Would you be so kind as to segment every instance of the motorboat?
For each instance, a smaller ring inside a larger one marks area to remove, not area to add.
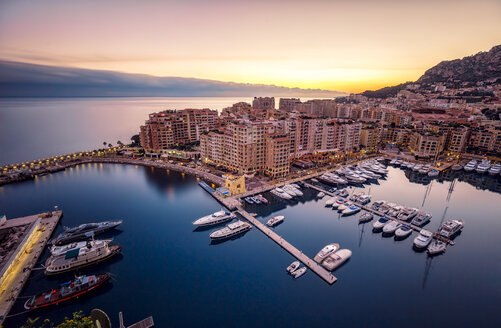
[[[384,214],[390,211],[393,207],[398,206],[394,203],[384,203],[384,204],[380,206],[378,210],[379,212]]]
[[[300,262],[299,261],[295,261],[291,263],[292,264],[288,266],[286,270],[288,273],[292,273],[299,268],[300,264]]]
[[[416,216],[412,219],[411,224],[414,225],[422,227],[423,226],[427,224],[431,220],[432,216],[430,213],[419,211]]]
[[[339,196],[344,197],[344,198],[348,196],[349,194],[349,192],[345,189],[344,189],[340,191]]]
[[[321,263],[326,258],[330,255],[338,250],[339,250],[340,246],[338,243],[332,243],[325,246],[315,255],[314,260],[319,263]]]
[[[320,181],[318,179],[314,178],[312,178],[311,181],[315,183],[318,183]]]
[[[367,181],[367,179],[363,178],[358,175],[357,175],[354,173],[349,173],[351,174],[346,174],[346,178],[348,179],[348,182],[357,183],[363,183]]]
[[[253,204],[255,203],[252,197],[248,197],[244,198],[245,202],[247,202],[249,204]]]
[[[302,267],[296,270],[292,273],[292,276],[296,279],[303,275],[307,270],[307,268],[306,267]]]
[[[459,163],[457,163],[455,164],[450,168],[454,171],[458,171],[463,169],[465,167]]]
[[[86,241],[76,242],[69,244],[58,246],[54,245],[50,247],[50,251],[52,256],[58,256],[66,254],[69,251],[74,251],[75,249],[79,249],[85,247],[95,247],[99,245],[100,243],[104,243],[109,244],[112,240],[110,239],[106,239],[108,240],[96,240]]]
[[[470,172],[476,169],[477,165],[477,161],[474,159],[473,159],[464,166],[464,170],[467,172]]]
[[[299,189],[289,184],[290,185],[285,185],[284,188],[286,191],[289,190],[295,194],[295,196],[303,196],[303,192],[299,190]]]
[[[407,166],[407,168],[412,170],[413,168],[416,164],[414,163],[409,163]]]
[[[193,225],[202,227],[203,226],[208,226],[217,224],[233,220],[236,216],[235,214],[230,212],[223,209],[219,211],[204,217],[200,218],[193,222]]]
[[[267,226],[272,227],[284,221],[284,216],[275,216],[268,220],[266,224]]]
[[[446,238],[450,238],[452,237],[464,228],[464,224],[462,220],[456,219],[452,219],[444,222],[441,226],[438,231],[438,234]]]
[[[325,193],[323,192],[319,192],[317,195],[318,198],[323,198],[325,195]]]
[[[351,250],[347,249],[340,249],[330,255],[322,262],[322,266],[328,270],[333,271],[344,263],[350,258],[352,254]]]
[[[418,171],[420,174],[424,174],[426,175],[430,172],[431,168],[431,166],[430,165],[426,165],[424,166]]]
[[[428,172],[428,176],[431,177],[437,177],[439,174],[441,172],[436,169],[432,169]]]
[[[428,254],[433,255],[441,254],[441,253],[445,252],[447,245],[447,243],[441,240],[437,239],[436,239],[432,241],[427,248],[427,250]]]
[[[380,200],[373,202],[371,206],[372,209],[378,211],[380,207],[386,203],[384,200]]]
[[[292,199],[292,196],[285,192],[283,189],[279,188],[275,188],[270,191],[272,194],[280,198],[289,200]]]
[[[295,183],[290,183],[291,186],[299,190],[300,189],[302,188],[297,184]]]
[[[397,221],[391,220],[390,222],[386,223],[383,227],[383,233],[388,234],[393,234],[401,225],[402,224]]]
[[[262,194],[258,194],[258,195],[254,197],[259,200],[262,203],[267,204],[268,202],[268,201]]]
[[[482,160],[480,164],[478,164],[478,165],[475,170],[476,170],[477,173],[482,174],[486,172],[490,169],[491,165],[491,164],[489,160]]]
[[[413,166],[412,171],[415,171],[416,172],[422,169],[423,165],[421,164],[417,164]]]
[[[373,223],[373,228],[377,230],[381,229],[388,223],[389,219],[385,217],[381,217],[379,220]]]
[[[397,159],[393,159],[390,161],[390,165],[396,165]]]
[[[422,229],[419,234],[414,240],[413,243],[415,247],[420,249],[425,248],[430,244],[433,238],[433,233],[427,230],[423,229]]]
[[[65,244],[92,238],[92,237],[114,229],[122,223],[122,220],[118,220],[116,221],[107,221],[96,223],[88,223],[80,225],[76,227],[70,228],[64,228],[65,231],[49,242],[53,245],[63,245]]]
[[[355,205],[353,205],[347,208],[342,211],[342,215],[345,215],[343,216],[354,214],[360,211],[361,209],[361,208]]]
[[[336,209],[340,206],[342,205],[347,201],[341,198],[337,200],[332,204],[332,206],[335,210]]]
[[[332,206],[335,201],[336,201],[335,198],[330,198],[325,202],[325,206],[329,207]]]
[[[398,219],[405,221],[407,221],[413,218],[418,214],[419,210],[415,208],[403,208],[399,213],[397,216]]]
[[[371,196],[367,194],[363,194],[358,197],[357,202],[363,205],[368,204],[370,202],[371,198]]]
[[[49,257],[45,263],[45,274],[50,275],[57,274],[74,270],[89,266],[106,260],[120,253],[121,247],[117,245],[109,246],[108,242],[100,241],[99,243],[89,244],[86,247],[76,248],[61,255]]]
[[[404,209],[404,206],[398,205],[393,207],[387,212],[387,215],[392,217],[396,218],[400,212],[400,211]]]
[[[359,222],[362,223],[371,221],[374,217],[375,216],[371,213],[369,212],[365,212],[362,214],[361,215],[359,219]]]
[[[411,234],[413,229],[412,228],[410,225],[405,224],[400,226],[399,226],[395,232],[395,236],[399,238],[403,238],[406,237]]]
[[[229,238],[243,233],[251,229],[251,225],[249,223],[239,220],[236,222],[228,224],[226,227],[215,231],[210,234],[210,238],[213,240],[219,240]]]
[[[495,163],[497,164],[492,165],[489,170],[490,171],[488,171],[490,175],[496,175],[500,173],[501,171],[501,164],[499,163]]]
[[[340,212],[345,211],[343,210],[347,209],[353,205],[353,203],[348,201],[347,201],[342,204],[338,206],[337,210]]]
[[[26,310],[30,310],[47,307],[52,305],[56,305],[63,302],[71,300],[98,288],[111,279],[111,273],[103,273],[101,274],[86,276],[77,276],[75,279],[62,284],[57,287],[35,295],[31,297],[25,302],[24,307]]]
[[[351,201],[356,202],[358,199],[360,195],[361,197],[362,193],[360,192],[356,193],[355,193],[351,195],[348,199]]]
[[[296,189],[291,187],[285,186],[284,186],[280,188],[282,190],[287,194],[291,196],[292,197],[300,196],[296,193]]]

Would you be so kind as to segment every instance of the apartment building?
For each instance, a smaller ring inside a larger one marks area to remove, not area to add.
[[[290,166],[290,139],[287,134],[279,133],[267,135],[266,143],[267,141],[266,150],[266,174],[274,178],[287,176],[289,174]]]
[[[490,126],[486,127],[472,128],[469,141],[467,146],[469,150],[479,150],[501,154],[501,126]]]
[[[445,136],[446,135],[429,131],[416,131],[412,133],[410,138],[409,147],[415,156],[422,157],[434,157],[443,151],[445,142]]]
[[[275,98],[273,97],[254,97],[253,101],[252,106],[254,109],[275,109]]]
[[[360,145],[364,146],[365,148],[372,149],[377,147],[381,140],[381,133],[382,131],[380,127],[373,124],[369,124],[371,125],[366,125],[362,127],[360,134]]]

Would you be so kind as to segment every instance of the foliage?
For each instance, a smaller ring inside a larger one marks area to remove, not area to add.
[[[136,147],[140,146],[140,138],[139,134],[135,134],[137,135],[133,135],[130,139],[132,142],[131,146],[138,146]]]
[[[95,327],[90,317],[86,317],[83,315],[83,311],[78,311],[80,312],[75,312],[71,318],[65,317],[64,321],[58,325],[54,325],[49,319],[45,319],[41,325],[36,324],[41,319],[37,317],[33,319],[29,318],[26,322],[21,328],[47,328],[51,327],[60,328],[95,328]]]
[[[400,91],[405,89],[408,85],[412,83],[413,82],[407,82],[395,86],[387,87],[382,88],[374,91],[368,90],[361,94],[369,98],[384,98],[393,97],[397,95]]]

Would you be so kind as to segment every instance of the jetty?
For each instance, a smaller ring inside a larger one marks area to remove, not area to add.
[[[62,211],[56,208],[56,210],[34,215],[6,220],[0,223],[0,236],[2,239],[2,249],[3,253],[0,259],[0,324],[2,324],[14,304],[39,258],[45,248],[48,241],[62,216]]]
[[[237,212],[243,217],[271,239],[280,246],[301,262],[312,271],[329,284],[332,284],[337,281],[337,278],[315,261],[309,257],[301,251],[296,248],[279,235],[258,220],[252,216],[247,212],[239,205]]]

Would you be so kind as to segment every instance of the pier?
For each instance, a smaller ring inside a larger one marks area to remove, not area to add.
[[[62,216],[62,211],[56,209],[55,211],[48,212],[30,216],[7,220],[4,224],[0,225],[0,232],[3,236],[19,231],[20,237],[9,251],[7,255],[0,260],[1,269],[0,282],[0,325],[6,318],[44,249],[48,241]]]
[[[238,208],[238,213],[242,216],[257,228],[280,246],[301,262],[312,271],[329,284],[332,284],[337,281],[337,278],[315,261],[296,248],[272,230],[258,220],[252,216],[247,212],[240,206]]]

